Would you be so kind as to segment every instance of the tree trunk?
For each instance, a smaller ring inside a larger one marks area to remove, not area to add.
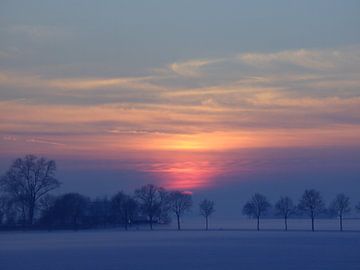
[[[259,227],[260,223],[259,225],[260,221],[260,216],[257,216],[257,231],[261,230],[260,229],[260,225]]]
[[[153,230],[153,217],[151,216],[149,220],[150,230]]]
[[[313,213],[311,217],[312,225],[312,231],[315,231],[314,224],[314,216]]]
[[[29,206],[28,213],[28,224],[30,227],[33,223],[34,211],[35,206],[34,208],[34,204],[31,203]]]
[[[73,228],[76,232],[78,228],[77,223],[77,218],[76,214],[73,218]]]
[[[127,218],[124,222],[124,227],[127,232],[128,229],[128,222]]]
[[[340,220],[340,231],[343,231],[343,218],[341,214],[339,217],[340,218],[339,222]]]
[[[21,219],[23,229],[27,228],[26,227],[27,220],[26,219],[26,212],[24,204],[22,204],[21,209],[21,213],[22,219],[21,217],[22,221]]]
[[[286,215],[285,217],[285,231],[287,231],[288,230],[287,217]]]
[[[178,230],[181,230],[180,223],[180,217],[181,216],[177,215],[177,224]]]
[[[208,230],[208,217],[206,215],[206,230]]]

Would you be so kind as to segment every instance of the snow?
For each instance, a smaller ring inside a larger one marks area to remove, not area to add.
[[[216,218],[210,220],[209,226],[214,229],[236,229],[249,230],[256,228],[256,219],[251,219],[245,218],[241,219],[237,218],[221,218],[216,217]],[[328,230],[334,231],[339,230],[339,220],[335,218],[333,219],[324,219],[317,218],[315,221],[315,229],[320,230]],[[288,226],[289,230],[311,230],[311,222],[310,218],[290,218],[288,221]],[[260,227],[265,230],[282,230],[284,227],[284,220],[280,218],[278,219],[267,219],[265,218],[260,220]],[[205,220],[197,218],[185,218],[183,222],[182,227],[187,229],[202,228],[204,227]],[[360,230],[360,219],[356,218],[352,219],[347,218],[343,220],[344,229],[349,231],[352,230]],[[172,228],[176,228],[176,224],[172,224]]]
[[[197,269],[216,270],[239,269],[285,269],[289,270],[318,269],[339,269],[356,270],[360,269],[360,232],[356,231],[339,232],[335,231],[290,231],[286,232],[270,230],[257,232],[252,230],[217,230],[211,231],[187,230],[179,232],[172,230],[160,230],[152,231],[134,231],[108,230],[40,232],[0,232],[0,270],[22,269],[33,270],[65,270],[80,269],[93,270],[128,269],[132,270],[155,269]]]

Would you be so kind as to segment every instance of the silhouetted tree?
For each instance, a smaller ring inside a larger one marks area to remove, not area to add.
[[[84,225],[86,222],[86,216],[88,208],[90,204],[90,199],[80,194],[76,193],[68,193],[58,197],[55,201],[53,206],[47,211],[47,216],[45,216],[49,221],[50,224],[54,224],[63,227],[71,226],[73,229],[77,230],[80,225]]]
[[[7,195],[1,195],[0,198],[0,225],[13,226],[17,225],[16,224],[19,220],[19,216],[21,213],[18,208],[19,204],[17,203]]]
[[[112,210],[111,203],[107,197],[102,197],[104,198],[97,198],[94,200],[90,202],[89,213],[89,215],[90,221],[93,226],[100,226],[104,227],[111,222],[112,222]]]
[[[177,219],[177,226],[178,230],[181,230],[180,219],[184,214],[186,212],[190,210],[192,205],[192,198],[191,194],[186,193],[179,191],[174,191],[169,194],[169,196],[170,210],[174,213]]]
[[[126,231],[128,228],[129,224],[133,223],[137,213],[138,205],[136,201],[128,195],[127,195],[122,192],[118,192],[117,194],[113,196],[111,200],[112,208],[115,214],[117,220],[119,220],[121,224],[123,224]]]
[[[20,204],[24,218],[28,225],[32,225],[33,223],[34,215],[37,205],[38,200],[44,195],[60,186],[60,182],[55,177],[56,166],[55,161],[46,159],[42,157],[39,158],[33,155],[27,155],[23,158],[19,158],[15,160],[6,173],[0,180],[0,187],[5,192],[15,201]]]
[[[8,201],[6,197],[4,196],[0,196],[0,225],[2,225],[6,215],[7,205]]]
[[[162,224],[167,224],[171,222],[171,217],[169,213],[170,211],[170,192],[169,192],[163,188],[160,188],[159,191],[160,207],[159,211],[158,222]]]
[[[295,208],[292,199],[286,196],[280,198],[275,205],[276,214],[282,216],[284,219],[284,228],[286,232],[288,230],[288,226],[287,221],[290,215],[295,212]]]
[[[202,201],[201,201],[199,205],[200,213],[201,216],[205,217],[205,229],[208,230],[208,219],[215,211],[214,205],[215,205],[214,201],[209,200],[205,199]]]
[[[337,215],[338,218],[339,216],[339,227],[340,231],[343,231],[343,215],[350,212],[351,211],[350,202],[350,198],[343,194],[338,194],[335,199],[331,202],[330,207],[329,206],[330,210],[331,211]]]
[[[314,223],[315,218],[318,214],[324,210],[324,203],[321,196],[319,191],[312,189],[308,190],[305,190],[301,199],[300,200],[298,207],[299,209],[308,213],[311,219],[312,229],[313,232],[315,230]]]
[[[360,201],[356,206],[357,211],[360,212]]]
[[[255,193],[248,202],[244,205],[243,209],[243,213],[248,216],[251,217],[257,218],[257,229],[259,232],[260,228],[260,218],[270,207],[271,206],[267,199],[264,195],[257,193]]]
[[[149,184],[142,187],[136,190],[135,191],[135,196],[139,203],[141,212],[148,218],[150,229],[153,230],[153,224],[155,220],[160,218],[162,211],[163,204],[165,203],[163,198],[165,190],[161,188],[154,185]]]
[[[38,205],[41,214],[40,217],[39,221],[39,225],[44,226],[46,226],[49,230],[51,229],[54,222],[54,208],[53,208],[58,197],[49,194],[44,195],[39,201],[39,207]]]

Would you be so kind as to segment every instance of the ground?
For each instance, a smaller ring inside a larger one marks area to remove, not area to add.
[[[98,231],[86,231],[74,232],[70,231],[54,232],[22,232],[0,233],[0,270],[7,270],[23,269],[32,270],[77,270],[81,269],[92,270],[128,269],[132,270],[155,269],[213,270],[242,269],[248,270],[255,269],[297,270],[309,269],[313,270],[322,269],[356,270],[360,269],[360,232],[353,232],[320,231],[315,233],[307,231],[294,231],[286,232],[269,230],[260,232],[241,230],[226,230],[202,231],[190,230],[178,232],[172,230],[152,231],[134,231],[126,232],[118,230],[102,230]]]

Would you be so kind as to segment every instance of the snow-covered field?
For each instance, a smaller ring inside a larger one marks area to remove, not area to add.
[[[52,232],[0,232],[0,270],[22,269],[33,270],[84,269],[88,270],[127,269],[131,270],[156,269],[186,269],[203,269],[210,270],[243,269],[247,270],[256,269],[294,269],[323,269],[356,270],[360,269],[360,232],[339,232],[321,231],[313,233],[306,231],[264,231],[260,232],[239,230],[195,231],[183,231],[179,232],[170,230],[154,231],[144,231],[97,230],[74,232],[70,231]]]
[[[210,227],[217,230],[222,229],[230,229],[251,230],[256,228],[256,219],[240,218],[221,218],[217,217],[210,220]],[[339,223],[338,219],[334,218],[335,219],[315,219],[315,228],[322,231],[327,230],[334,231],[339,230]],[[290,218],[288,221],[288,226],[289,230],[311,230],[311,220],[308,218],[298,219],[300,218]],[[279,218],[280,219],[262,219],[260,223],[260,227],[265,230],[282,230],[284,227],[284,223],[283,219]],[[181,226],[185,229],[200,229],[204,227],[204,220],[200,218],[185,218]],[[353,231],[360,231],[360,218],[355,218],[353,219],[343,219],[344,230]],[[176,228],[175,221],[171,225],[172,228]]]

